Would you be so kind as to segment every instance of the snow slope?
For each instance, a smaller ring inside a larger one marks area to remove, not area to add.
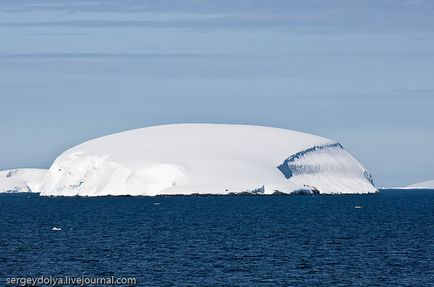
[[[407,188],[417,188],[430,189],[434,189],[434,180],[429,180],[431,181],[426,181],[414,184],[407,186]]]
[[[176,124],[150,127],[119,133],[91,140],[67,150],[57,158],[49,170],[41,189],[41,195],[84,196],[125,195],[194,194],[224,194],[234,192],[252,191],[269,194],[277,191],[287,193],[303,190],[317,190],[321,193],[369,193],[377,191],[367,170],[339,144],[331,140],[308,134],[289,130],[258,126],[211,124]]]
[[[0,193],[3,192],[39,192],[40,186],[48,170],[42,169],[14,169],[10,170],[0,171]]]

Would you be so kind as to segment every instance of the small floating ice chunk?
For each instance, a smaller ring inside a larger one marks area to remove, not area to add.
[[[155,202],[154,205],[160,205],[160,203],[159,202]]]
[[[60,231],[63,229],[59,227],[54,227],[53,226],[52,231]]]

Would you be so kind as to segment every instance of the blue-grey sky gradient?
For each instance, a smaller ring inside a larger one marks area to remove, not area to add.
[[[413,0],[345,1],[341,0],[259,1],[184,1],[6,0],[0,3],[0,169],[23,167],[47,167],[64,150],[88,139],[124,130],[158,124],[188,122],[240,123],[281,127],[312,133],[338,140],[370,170],[378,186],[397,186],[434,178],[434,16],[434,1]]]

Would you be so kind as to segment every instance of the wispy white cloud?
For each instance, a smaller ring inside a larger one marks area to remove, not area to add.
[[[386,0],[378,1],[322,1],[318,0],[296,1],[192,1],[95,1],[88,0],[74,1],[52,1],[48,0],[38,1],[31,0],[23,1],[15,1],[5,0],[0,5],[0,12],[9,13],[48,12],[58,16],[48,21],[44,20],[36,21],[18,17],[19,21],[1,21],[0,26],[26,26],[97,27],[148,27],[209,29],[264,28],[270,27],[309,31],[352,32],[399,31],[429,31],[434,29],[434,22],[432,18],[434,11],[434,3],[430,1],[411,1],[407,0],[395,1]],[[127,14],[127,19],[120,19],[113,14]],[[151,15],[158,14],[158,20]],[[76,15],[81,15],[82,19],[77,19]],[[101,17],[105,12],[108,18]]]

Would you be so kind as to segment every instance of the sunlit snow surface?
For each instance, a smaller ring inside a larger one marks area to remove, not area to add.
[[[368,193],[377,191],[367,170],[337,143],[331,140],[308,134],[289,130],[268,127],[237,125],[203,124],[178,124],[151,127],[128,131],[95,139],[69,149],[57,158],[49,170],[41,189],[41,195],[86,196],[121,195],[197,194],[224,194],[255,190],[260,193],[271,194],[277,191],[287,193],[299,190],[317,190],[321,193]]]
[[[0,192],[39,192],[40,186],[44,177],[46,174],[47,170],[43,169],[14,169],[10,170],[0,171]]]

